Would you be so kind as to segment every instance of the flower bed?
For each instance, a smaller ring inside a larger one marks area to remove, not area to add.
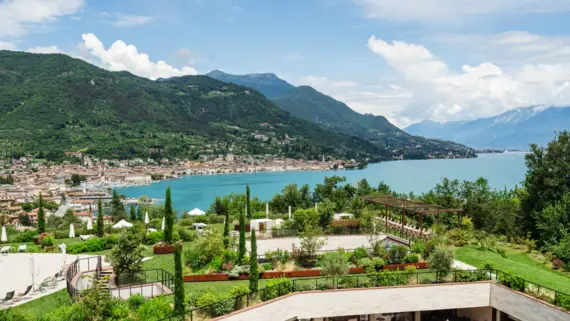
[[[285,277],[288,278],[316,277],[321,276],[321,270],[317,269],[309,269],[307,270],[298,270],[285,272],[269,271],[260,274],[260,279],[269,279]],[[230,279],[228,274],[224,273],[218,273],[216,274],[212,274],[190,275],[184,276],[184,282],[202,282],[225,281],[229,281]],[[422,262],[421,263],[403,264],[393,264],[384,266],[383,270],[403,270],[408,266],[414,266],[418,269],[426,269],[429,267],[428,263]],[[349,274],[360,274],[365,273],[364,268],[355,267],[349,269]],[[238,280],[249,280],[249,273],[244,273],[239,276]]]
[[[153,246],[153,252],[155,255],[168,254],[172,254],[174,251],[175,246],[178,246],[180,251],[182,251],[182,244],[178,243],[179,244],[164,244],[160,243]]]

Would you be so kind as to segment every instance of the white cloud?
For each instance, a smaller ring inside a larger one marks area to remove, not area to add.
[[[38,47],[30,48],[26,51],[32,53],[49,54],[58,53],[62,53],[64,52],[57,47],[58,46],[53,45],[52,46],[42,47]]]
[[[0,50],[15,50],[17,49],[16,45],[10,42],[8,42],[0,41]]]
[[[157,62],[152,62],[147,54],[143,53],[139,53],[137,48],[133,45],[128,45],[124,42],[120,40],[115,41],[107,50],[103,43],[92,33],[82,35],[85,47],[91,55],[99,59],[105,68],[114,71],[120,71],[125,70],[139,76],[154,79],[161,77],[167,77],[187,75],[196,75],[197,71],[193,67],[185,66],[179,69],[172,66],[161,60]]]
[[[151,16],[147,16],[135,15],[116,13],[115,16],[116,16],[116,20],[110,23],[113,25],[117,27],[130,27],[142,25],[149,23],[155,20],[156,18]]]
[[[354,0],[357,4],[361,6],[365,17],[401,21],[439,22],[446,21],[463,21],[466,19],[493,14],[513,14],[536,13],[545,13],[559,11],[570,11],[570,2],[565,0],[451,0]]]
[[[203,56],[203,55],[196,51],[188,49],[189,48],[184,48],[179,49],[175,54],[176,58],[180,60],[181,62],[186,63],[193,65],[203,63],[209,60],[208,59],[208,58]]]
[[[85,0],[9,0],[0,3],[0,37],[18,37],[24,35],[43,24],[53,23],[59,17],[73,14],[85,5]]]

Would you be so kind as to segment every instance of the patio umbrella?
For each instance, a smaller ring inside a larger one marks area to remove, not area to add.
[[[164,231],[165,229],[165,217],[163,217],[161,229],[162,230]]]
[[[66,245],[67,244],[63,243],[59,245],[60,250],[61,248],[62,254],[62,258],[63,264],[62,262],[62,267],[65,267],[66,263]]]
[[[267,202],[266,204],[266,219],[268,218],[269,210],[269,206]]]
[[[288,209],[288,218],[291,219],[291,206],[289,206]]]
[[[7,242],[7,235],[5,226],[2,226],[2,228],[0,240],[2,242]]]
[[[35,282],[35,263],[34,256],[32,255],[30,255],[30,260],[29,264],[30,272],[32,280],[32,285],[34,288]]]
[[[93,228],[93,224],[92,219],[90,216],[88,219],[87,226],[87,230],[92,230]]]
[[[149,223],[149,219],[148,212],[145,212],[145,214],[144,223],[147,224]]]
[[[74,225],[72,224],[70,224],[69,233],[69,238],[74,238],[75,236]]]
[[[315,211],[318,211],[318,204],[319,203],[315,202]]]

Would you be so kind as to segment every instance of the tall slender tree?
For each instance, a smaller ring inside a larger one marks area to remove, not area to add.
[[[229,211],[226,211],[225,214],[224,230],[223,234],[224,240],[224,245],[226,249],[228,249],[230,244],[229,235],[230,231],[229,218]]]
[[[137,220],[137,216],[136,209],[134,204],[131,204],[130,207],[130,220],[133,222]]]
[[[246,185],[246,206],[247,212],[246,214],[248,219],[251,219],[251,212],[252,214],[250,203],[250,197],[251,199],[250,193],[250,189],[249,185]]]
[[[164,215],[165,219],[164,241],[169,244],[172,243],[173,239],[173,233],[174,215],[172,207],[171,194],[171,190],[169,186],[166,190],[165,205]]]
[[[175,245],[174,250],[174,262],[175,266],[174,287],[174,314],[180,316],[183,320],[184,312],[185,293],[184,291],[183,268],[181,251],[179,247]]]
[[[114,190],[112,195],[111,206],[111,215],[116,222],[126,218],[126,212],[125,207],[122,202],[119,195],[118,191]]]
[[[256,235],[255,230],[251,229],[251,237],[250,244],[251,242],[250,261],[249,286],[250,292],[254,292],[258,290],[258,282],[259,276],[258,267],[257,252]]]
[[[96,233],[98,237],[103,237],[104,235],[104,216],[101,198],[100,199],[99,197],[97,207],[98,205],[97,212],[97,218],[96,223],[97,221],[97,226]]]
[[[240,213],[239,226],[240,229],[239,234],[239,254],[238,259],[241,264],[243,264],[246,253],[246,236],[245,227],[246,223],[245,215],[245,211]]]
[[[43,198],[41,193],[39,194],[38,207],[39,207],[38,212],[38,222],[37,226],[38,228],[38,232],[41,233],[45,232],[45,215],[43,207]]]

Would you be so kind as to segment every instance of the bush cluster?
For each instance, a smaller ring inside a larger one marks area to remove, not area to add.
[[[96,252],[111,249],[118,241],[118,237],[115,235],[108,235],[110,236],[105,236],[101,238],[95,237],[89,239],[85,241],[71,244],[67,246],[67,252],[72,254],[76,254],[88,252]]]

